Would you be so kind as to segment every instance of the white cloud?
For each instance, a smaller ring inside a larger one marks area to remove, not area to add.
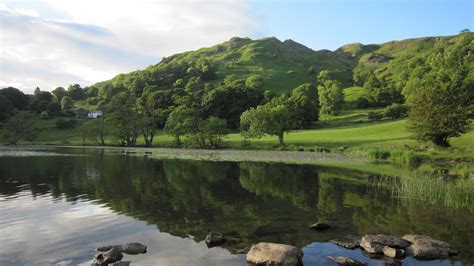
[[[0,86],[15,85],[26,91],[30,92],[37,86],[48,90],[60,85],[65,86],[72,83],[79,83],[85,85],[110,78],[119,73],[135,70],[157,62],[161,57],[184,51],[212,45],[226,40],[234,36],[247,36],[257,31],[257,26],[246,2],[235,0],[160,0],[156,1],[110,0],[93,1],[89,0],[67,0],[20,1],[0,0]]]

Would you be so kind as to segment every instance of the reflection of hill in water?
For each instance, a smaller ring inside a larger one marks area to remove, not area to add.
[[[25,188],[20,185],[27,185],[34,195],[50,194],[56,197],[63,197],[72,202],[82,198],[95,200],[108,206],[113,210],[156,225],[162,231],[181,237],[194,236],[196,241],[202,241],[209,230],[232,234],[235,239],[226,246],[231,251],[261,241],[272,241],[304,246],[313,242],[325,241],[343,234],[386,233],[398,235],[413,232],[425,234],[450,242],[471,258],[474,225],[469,212],[430,207],[414,202],[401,202],[391,199],[391,187],[383,184],[374,189],[367,180],[381,178],[347,170],[277,164],[187,161],[169,160],[159,161],[122,155],[106,155],[96,151],[88,156],[74,157],[46,157],[0,158],[0,194],[5,195],[14,195]],[[308,229],[307,225],[320,220],[327,221],[334,227],[329,232],[319,233]],[[21,181],[13,184],[11,179]]]

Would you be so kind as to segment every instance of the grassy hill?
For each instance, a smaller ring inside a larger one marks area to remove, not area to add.
[[[228,75],[233,74],[240,78],[245,78],[252,75],[260,75],[264,81],[265,89],[279,93],[288,91],[303,83],[316,81],[316,74],[322,70],[328,70],[332,72],[334,78],[340,81],[344,87],[350,87],[357,83],[361,86],[370,74],[376,74],[379,78],[395,83],[404,80],[416,67],[424,65],[426,56],[437,49],[441,49],[457,42],[461,35],[443,37],[430,37],[393,41],[381,44],[372,44],[366,45],[358,43],[345,45],[334,51],[324,50],[315,51],[292,40],[281,41],[274,37],[252,40],[248,38],[235,37],[223,43],[214,46],[177,54],[165,58],[160,62],[145,69],[125,74],[120,74],[111,80],[98,83],[94,85],[100,89],[108,86],[129,89],[137,84],[149,84],[161,87],[171,86],[177,79],[182,78],[193,64],[201,60],[206,60],[214,67],[216,76],[208,81],[215,84],[220,82]],[[474,33],[466,33],[473,36]]]

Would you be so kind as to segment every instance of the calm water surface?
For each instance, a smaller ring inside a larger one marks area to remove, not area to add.
[[[462,253],[456,260],[419,262],[409,257],[403,261],[403,265],[471,265],[474,261],[474,222],[472,210],[449,208],[422,203],[415,200],[393,199],[392,194],[393,178],[334,168],[248,162],[217,162],[170,160],[158,160],[124,154],[119,151],[107,151],[96,149],[24,148],[18,149],[0,148],[0,265],[65,265],[90,264],[97,246],[130,242],[141,242],[148,246],[148,254],[124,257],[134,265],[245,265],[245,255],[238,255],[236,251],[262,241],[292,244],[304,249],[304,265],[334,265],[325,258],[330,255],[346,255],[373,265],[385,265],[386,261],[368,258],[358,250],[345,250],[326,241],[347,234],[386,233],[400,236],[407,233],[425,234],[452,244]],[[208,248],[204,242],[205,235],[211,230],[225,233],[231,241],[220,247]],[[331,230],[321,233],[308,229],[308,225],[318,221],[326,221],[332,225]]]

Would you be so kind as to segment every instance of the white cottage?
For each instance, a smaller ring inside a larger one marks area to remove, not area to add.
[[[97,118],[103,116],[103,112],[99,110],[93,110],[95,111],[90,111],[88,114],[88,118],[96,119]]]

